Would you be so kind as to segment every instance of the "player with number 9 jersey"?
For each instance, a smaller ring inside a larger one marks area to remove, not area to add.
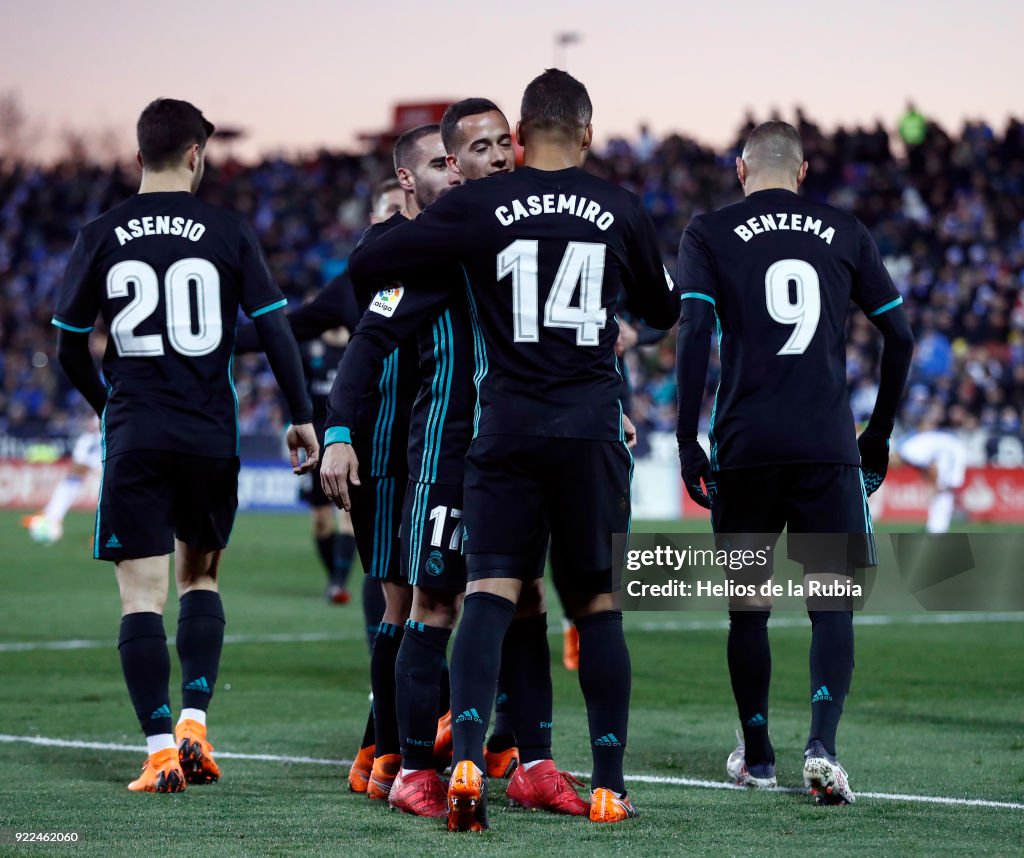
[[[682,301],[677,357],[679,400],[678,437],[684,486],[693,500],[709,509],[719,545],[737,548],[772,546],[785,528],[788,532],[787,551],[814,583],[839,582],[833,600],[811,593],[806,602],[812,625],[810,660],[811,726],[805,751],[804,780],[821,803],[854,802],[845,771],[836,761],[836,733],[853,672],[852,597],[855,572],[876,562],[867,494],[881,483],[887,467],[889,438],[910,365],[913,341],[900,296],[867,229],[855,216],[796,193],[808,170],[797,130],[774,119],[753,129],[737,162],[737,174],[746,195],[743,201],[692,219],[680,243],[677,273]],[[755,598],[731,597],[728,665],[743,733],[740,746],[728,757],[727,772],[737,784],[767,787],[776,785],[774,749],[769,737],[769,692],[771,661],[767,626],[771,603],[758,586],[772,575],[771,560],[730,573],[759,594]],[[879,389],[868,427],[858,440],[847,391],[845,330],[852,300],[883,334]],[[710,461],[696,439],[713,325],[718,327],[721,376],[709,424]]]

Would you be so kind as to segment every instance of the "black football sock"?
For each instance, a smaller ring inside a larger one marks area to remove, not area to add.
[[[344,533],[336,533],[335,538],[335,559],[333,584],[346,589],[356,549],[355,539],[353,535]]]
[[[845,700],[850,688],[854,663],[854,636],[852,611],[813,611],[809,612],[812,624],[812,637],[810,651],[811,700],[811,725],[808,744],[814,740],[820,740],[829,754],[836,755],[836,735]]]
[[[513,711],[504,670],[505,660],[503,643],[502,658],[496,692],[494,709],[495,713],[494,727],[491,734],[486,743],[487,751],[494,753],[499,753],[515,746],[516,742],[513,727]]]
[[[371,704],[368,714],[363,736],[360,746],[360,750],[375,745],[375,729],[374,708]]]
[[[593,771],[591,789],[607,788],[621,794],[625,792],[623,761],[627,738],[627,729],[631,688],[631,663],[623,631],[621,611],[604,611],[578,618],[575,622],[580,639],[579,682],[586,704],[593,757]]]
[[[363,614],[368,646],[372,655],[374,641],[385,610],[385,601],[382,584],[379,580],[369,575],[364,575],[362,593]]]
[[[202,590],[194,590],[181,597],[176,639],[176,646],[181,667],[182,681],[182,707],[207,711],[215,687],[224,639],[225,619],[221,598],[218,592]]]
[[[335,564],[335,534],[333,533],[325,537],[315,537],[316,546],[329,583],[333,583]]]
[[[451,710],[451,698],[450,675],[449,665],[447,657],[442,661],[442,670],[439,681],[439,694],[438,717],[439,719]]]
[[[124,676],[132,702],[144,734],[148,736],[173,733],[169,695],[170,659],[162,615],[152,612],[141,612],[124,615],[121,620],[118,647]]]
[[[454,640],[451,661],[453,761],[472,760],[482,771],[486,771],[483,756],[483,749],[487,726],[494,701],[500,665],[502,642],[515,610],[514,602],[490,593],[477,592],[465,596],[462,619]]]
[[[374,697],[375,740],[376,756],[400,753],[400,744],[395,704],[396,685],[395,666],[397,655],[403,636],[403,628],[381,621],[374,642],[371,657],[371,685]]]
[[[729,612],[730,622],[727,647],[727,657],[732,687],[743,732],[747,766],[775,763],[774,753],[768,734],[768,706],[772,664],[767,624],[771,613],[766,610],[750,611],[738,610]]]
[[[553,698],[550,667],[550,649],[548,640],[546,614],[512,621],[506,634],[503,650],[502,678],[511,698],[513,727],[521,764],[552,758],[551,745]]]
[[[433,752],[436,733],[440,679],[451,630],[427,625],[411,620],[406,621],[404,637],[400,646],[395,666],[396,686],[396,707],[404,769],[433,769]]]

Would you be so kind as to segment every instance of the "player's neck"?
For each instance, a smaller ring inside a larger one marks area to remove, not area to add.
[[[163,192],[192,192],[192,173],[174,170],[150,171],[144,170],[139,190],[139,194]]]
[[[752,177],[748,178],[744,188],[745,195],[748,196],[759,191],[772,190],[784,190],[796,193],[798,188],[798,184],[795,178],[789,179],[776,176],[766,176],[755,179]]]
[[[541,171],[556,171],[581,166],[582,160],[582,153],[579,149],[566,147],[564,144],[543,142],[531,143],[525,147],[524,158],[524,165]]]
[[[404,196],[405,203],[403,208],[400,212],[400,214],[410,220],[414,220],[422,211],[416,199],[414,194],[406,192]]]

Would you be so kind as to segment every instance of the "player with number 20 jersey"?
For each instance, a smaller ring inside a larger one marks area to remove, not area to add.
[[[202,177],[206,142],[214,128],[191,103],[159,98],[144,110],[138,122],[139,162],[144,171],[139,193],[84,227],[75,241],[54,315],[61,365],[101,418],[103,469],[94,538],[94,557],[115,562],[122,605],[119,651],[128,689],[150,751],[141,776],[128,786],[133,791],[176,792],[189,783],[211,783],[221,776],[206,735],[206,714],[218,673],[225,620],[217,580],[220,551],[226,546],[236,513],[239,444],[236,397],[230,371],[239,306],[253,319],[288,403],[293,424],[287,435],[296,474],[315,467],[318,451],[297,345],[279,311],[287,303],[273,280],[252,231],[239,216],[213,208],[193,197]],[[182,669],[182,715],[172,736],[168,685],[170,668],[162,615],[167,593],[168,557],[172,552],[180,600],[176,646]],[[101,382],[89,353],[88,336],[99,314],[109,331]],[[298,465],[298,448],[306,449],[308,462]]]

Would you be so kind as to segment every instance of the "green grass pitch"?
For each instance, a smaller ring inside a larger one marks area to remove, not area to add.
[[[599,828],[584,820],[503,810],[501,783],[491,783],[492,831],[482,835],[447,835],[437,822],[406,817],[344,791],[344,767],[310,763],[225,759],[223,781],[176,796],[132,795],[125,790],[144,753],[36,746],[9,738],[26,736],[143,746],[123,683],[115,645],[119,607],[112,566],[90,560],[91,517],[71,515],[63,541],[52,549],[31,544],[14,513],[0,513],[0,714],[0,855],[96,854],[323,855],[640,855],[911,854],[1023,854],[1024,810],[863,797],[853,807],[817,808],[805,796],[634,781],[629,790],[642,815],[637,822]],[[854,685],[840,734],[840,754],[856,791],[1024,803],[1024,621],[863,625],[858,630]],[[244,637],[226,646],[211,715],[211,738],[219,751],[347,760],[356,750],[367,710],[368,662],[358,604],[330,607],[321,600],[322,577],[302,516],[242,515],[221,569],[229,635]],[[626,616],[634,670],[627,774],[722,782],[736,722],[726,671],[724,628],[685,629],[693,614],[647,614]],[[773,630],[772,726],[782,786],[800,786],[800,759],[808,721],[807,667],[808,625]],[[575,676],[561,668],[559,639],[552,636],[556,761],[569,771],[589,770],[585,714]],[[14,845],[15,831],[78,831],[84,841],[75,847]],[[103,643],[75,649],[11,648],[9,644],[77,639]],[[165,619],[173,637],[177,601],[171,597]]]

